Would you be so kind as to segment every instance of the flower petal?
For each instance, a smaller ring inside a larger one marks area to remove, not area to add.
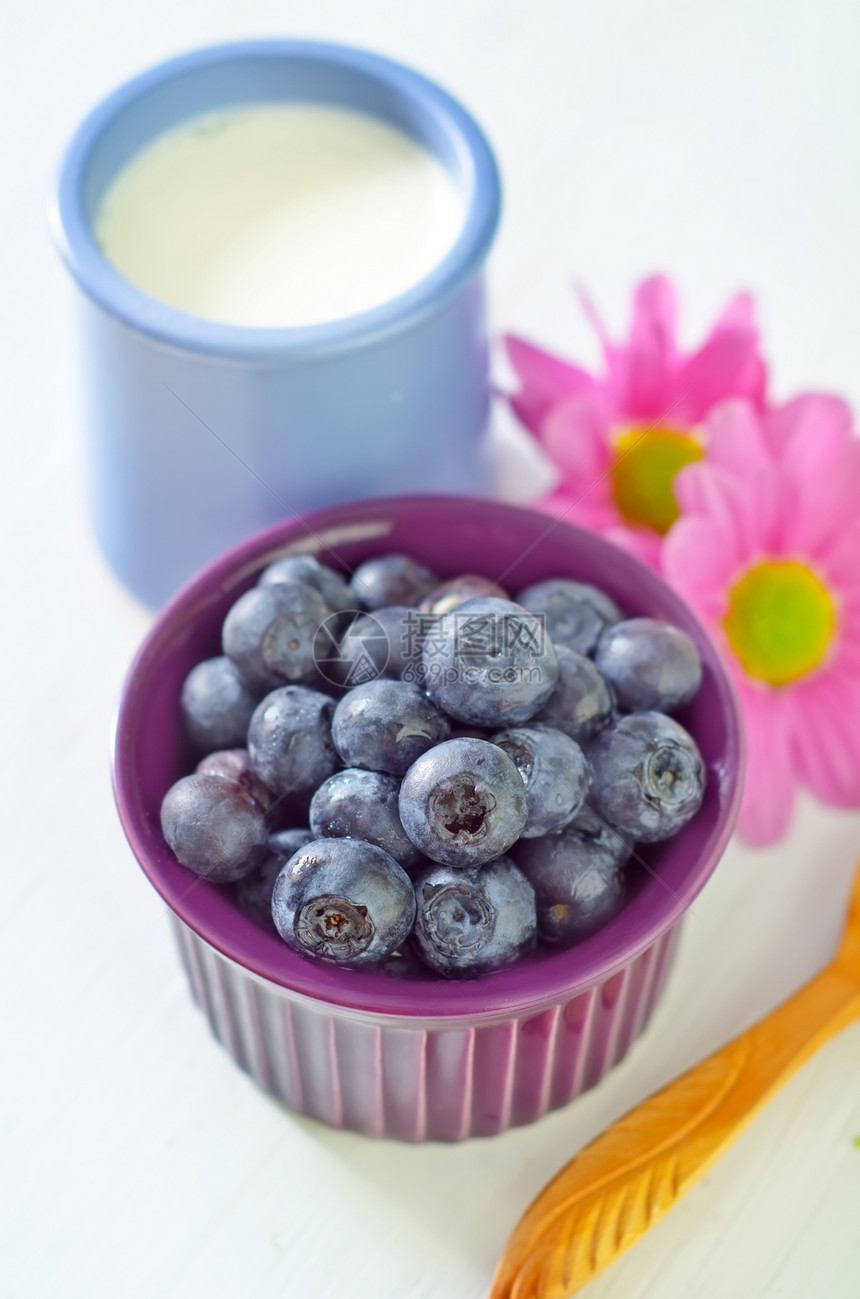
[[[853,416],[850,406],[839,397],[820,393],[804,393],[787,403],[768,412],[764,420],[764,431],[773,456],[799,474],[816,473],[829,467],[833,460],[852,439]]]
[[[539,437],[543,447],[565,477],[570,480],[572,486],[586,488],[604,471],[611,461],[609,412],[598,397],[569,397],[551,409],[540,425]]]
[[[540,498],[534,503],[535,507],[546,513],[559,518],[569,515],[577,500],[576,496],[563,487],[559,487]]]
[[[742,473],[752,464],[769,465],[773,462],[773,456],[759,416],[753,405],[744,398],[728,398],[717,405],[709,412],[706,422],[707,442],[707,456],[709,463]]]
[[[755,345],[750,351],[747,363],[739,370],[734,387],[737,394],[746,397],[760,412],[764,410],[767,381],[767,366],[759,351],[760,337],[755,321],[755,303],[750,293],[741,293],[732,298],[715,324],[714,334],[726,330],[746,332],[753,336]]]
[[[857,622],[860,599],[860,519],[855,519],[838,542],[823,556],[815,561],[814,565],[844,608],[843,618],[853,624]]]
[[[797,507],[791,522],[791,540],[797,549],[808,554],[827,569],[840,572],[840,579],[850,580],[852,567],[857,574],[859,557],[856,531],[860,516],[860,442],[852,438],[833,458],[827,469],[795,476],[802,488],[797,495]]]
[[[716,520],[693,516],[682,516],[663,539],[661,565],[664,575],[705,621],[714,623],[723,616],[727,607],[727,591],[730,580],[738,565],[733,536],[725,531]]]
[[[762,847],[778,842],[787,832],[794,806],[796,781],[783,698],[768,688],[758,688],[742,681],[739,685],[739,694],[744,720],[747,750],[747,767],[739,823],[740,833],[752,846]]]
[[[834,670],[824,671],[790,691],[790,705],[792,712],[792,744],[798,771],[803,781],[822,802],[839,807],[857,807],[860,802],[860,676]]]
[[[605,501],[591,499],[588,495],[584,497],[563,484],[534,503],[534,507],[546,513],[597,533],[602,534],[617,524],[617,514]]]
[[[526,427],[536,433],[542,420],[554,404],[573,394],[595,390],[595,380],[586,372],[512,334],[504,340],[509,359],[520,380],[520,390],[509,398],[512,408]]]
[[[683,395],[683,407],[689,422],[698,423],[716,403],[730,396],[745,397],[757,406],[761,405],[764,383],[763,365],[757,355],[758,336],[753,332],[727,331],[713,334],[703,347],[687,359],[681,367],[677,382],[678,389]]]
[[[741,475],[705,461],[683,467],[674,480],[675,493],[682,512],[708,516],[717,522],[728,547],[730,537],[734,536],[733,559],[736,565],[745,567],[762,554],[784,554],[784,539],[795,507],[796,485],[775,467],[753,466]]]
[[[607,367],[611,368],[618,353],[618,345],[613,342],[592,298],[582,283],[574,283],[573,288],[579,300],[583,312],[597,335],[602,348]]]
[[[634,528],[624,525],[615,525],[605,529],[604,534],[606,538],[648,566],[659,572],[661,567],[661,536],[647,528]]]
[[[671,404],[674,396],[673,376],[677,365],[677,350],[675,340],[677,305],[675,290],[666,276],[654,276],[641,283],[634,293],[632,318],[627,347],[619,349],[612,359],[611,379],[615,386],[620,413],[631,419],[659,419]]]
[[[730,299],[715,323],[712,334],[730,331],[739,331],[756,332],[755,317],[755,305],[751,294],[747,292],[740,292]]]

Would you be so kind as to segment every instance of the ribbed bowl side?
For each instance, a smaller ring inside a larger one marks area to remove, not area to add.
[[[453,1142],[473,1136],[489,1136],[528,1123],[565,1104],[598,1081],[621,1060],[647,1024],[666,981],[680,926],[676,925],[615,975],[574,997],[535,1014],[482,1024],[457,1021],[445,1026],[404,1019],[402,1024],[298,998],[282,987],[261,980],[225,958],[174,916],[174,931],[193,994],[217,1039],[234,1059],[264,1089],[295,1110],[335,1127],[415,1142],[430,1140]]]

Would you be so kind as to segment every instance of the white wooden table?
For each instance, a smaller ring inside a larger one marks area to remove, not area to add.
[[[566,290],[568,276],[586,279],[618,326],[632,282],[659,267],[682,282],[692,337],[737,286],[758,291],[777,393],[830,385],[860,403],[857,363],[860,262],[856,255],[860,146],[859,11],[848,1],[717,4],[484,0],[317,0],[185,0],[37,0],[5,11],[0,56],[2,187],[0,191],[0,430],[4,839],[0,953],[2,1015],[0,1161],[0,1292],[18,1299],[230,1299],[237,1295],[367,1299],[480,1299],[515,1218],[555,1169],[614,1117],[767,1010],[815,970],[833,950],[860,837],[860,814],[836,814],[803,802],[789,845],[756,855],[733,846],[691,915],[666,1000],[644,1040],[598,1090],[531,1129],[455,1148],[411,1148],[335,1133],[293,1117],[259,1093],[215,1045],[186,995],[161,905],[132,861],[113,812],[106,765],[111,718],[123,672],[149,618],[115,583],[90,543],[81,496],[82,449],[69,292],[48,243],[42,211],[53,163],[69,130],[93,100],[139,68],[192,45],[259,33],[312,35],[368,45],[420,66],[470,103],[498,148],[508,202],[491,268],[494,320],[591,359],[597,351]],[[808,1066],[686,1201],[590,1290],[592,1299],[857,1298],[860,1278],[860,1026],[847,1031]],[[504,418],[498,420],[505,492],[519,497],[537,481]]]

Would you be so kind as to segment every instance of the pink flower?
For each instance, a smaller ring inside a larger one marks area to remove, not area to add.
[[[850,410],[836,398],[808,394],[763,417],[744,401],[730,401],[715,409],[706,423],[714,455],[679,472],[675,486],[682,513],[662,543],[663,573],[710,627],[737,684],[747,733],[748,767],[739,829],[753,845],[775,843],[788,829],[797,785],[804,784],[823,802],[842,807],[860,805],[860,442],[852,436]]]
[[[714,405],[728,396],[744,396],[760,409],[764,403],[765,374],[750,296],[741,294],[731,302],[700,349],[684,354],[676,340],[676,295],[668,278],[657,276],[643,282],[635,292],[629,338],[622,344],[612,343],[589,303],[585,304],[602,340],[606,372],[596,377],[513,336],[506,340],[509,357],[520,381],[520,390],[509,399],[518,417],[534,433],[561,473],[559,487],[539,505],[614,539],[656,566],[661,538],[678,514],[673,488],[674,476],[682,466],[709,454],[709,441],[702,422]]]

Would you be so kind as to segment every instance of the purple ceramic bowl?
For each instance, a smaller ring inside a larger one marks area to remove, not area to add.
[[[130,670],[118,715],[114,767],[115,798],[130,845],[149,879],[172,911],[179,947],[194,996],[222,1045],[261,1086],[294,1109],[336,1127],[409,1140],[458,1140],[531,1122],[592,1086],[623,1056],[646,1025],[664,984],[684,912],[705,884],[726,846],[738,810],[743,763],[738,703],[717,652],[689,608],[654,573],[606,541],[537,513],[486,500],[424,496],[373,500],[337,506],[272,527],[229,552],[194,579],[159,616]],[[698,697],[678,716],[700,745],[710,778],[702,810],[673,840],[647,847],[630,867],[628,903],[614,920],[576,948],[535,956],[482,980],[458,982],[345,971],[302,958],[239,911],[230,890],[198,879],[176,862],[160,835],[159,808],[164,792],[189,766],[177,708],[182,682],[194,663],[220,652],[220,626],[229,607],[274,557],[301,549],[346,572],[371,555],[408,552],[446,578],[468,571],[484,574],[514,592],[540,579],[558,575],[591,582],[606,590],[628,614],[664,617],[691,634],[701,653],[705,676]]]

